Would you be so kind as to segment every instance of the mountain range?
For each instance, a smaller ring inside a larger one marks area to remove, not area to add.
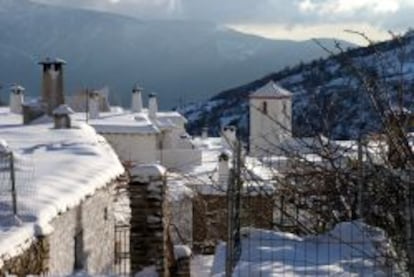
[[[211,134],[218,135],[222,126],[233,125],[238,127],[239,132],[244,139],[248,138],[249,121],[248,112],[249,105],[248,100],[250,94],[270,81],[274,81],[293,93],[292,103],[293,107],[293,132],[295,136],[314,136],[317,132],[336,139],[355,139],[370,133],[376,133],[382,130],[380,114],[371,101],[373,93],[368,91],[373,90],[379,102],[389,108],[398,107],[414,111],[414,31],[408,31],[404,36],[394,38],[384,42],[374,43],[369,46],[348,50],[335,47],[341,53],[333,54],[329,57],[297,65],[287,69],[270,74],[250,82],[219,93],[208,100],[187,105],[180,110],[189,120],[188,128],[192,134],[200,134],[202,127],[207,126]],[[329,47],[325,47],[329,53]]]
[[[59,57],[67,61],[65,78],[67,94],[72,94],[84,88],[100,88],[107,85],[110,89],[112,101],[116,104],[129,105],[131,88],[136,81],[148,91],[158,93],[161,107],[166,108],[183,103],[207,99],[219,91],[297,63],[309,61],[328,54],[312,41],[299,42],[284,40],[272,40],[245,34],[209,22],[143,20],[102,12],[41,4],[25,0],[0,0],[0,84],[3,84],[3,98],[7,93],[4,88],[13,83],[18,83],[25,86],[29,95],[38,95],[40,88],[40,72],[37,62],[46,56]],[[324,43],[332,43],[332,40],[325,39]],[[348,48],[354,45],[343,42]]]

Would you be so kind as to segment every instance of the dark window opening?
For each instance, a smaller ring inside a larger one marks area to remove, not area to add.
[[[104,219],[105,221],[108,220],[108,209],[106,206],[104,209]]]
[[[74,271],[78,271],[83,269],[84,268],[83,261],[83,232],[81,231],[77,233],[74,238]]]
[[[267,106],[267,102],[263,102],[262,105],[262,110],[263,114],[267,115],[268,111]]]

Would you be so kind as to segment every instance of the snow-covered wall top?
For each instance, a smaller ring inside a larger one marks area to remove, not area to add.
[[[97,134],[93,128],[81,122],[76,122],[71,129],[54,129],[51,120],[45,123],[29,125],[21,125],[21,115],[10,114],[7,108],[1,108],[0,113],[0,139],[6,141],[15,157],[17,201],[17,212],[19,220],[14,220],[11,209],[7,207],[11,197],[10,192],[0,191],[0,239],[0,260],[17,255],[26,247],[36,235],[46,235],[54,230],[49,224],[56,216],[76,206],[88,196],[93,195],[95,191],[103,187],[123,173],[124,169],[117,156],[104,138]],[[0,178],[0,190],[10,190],[10,182],[8,178]],[[0,168],[0,176],[8,176],[7,166]]]

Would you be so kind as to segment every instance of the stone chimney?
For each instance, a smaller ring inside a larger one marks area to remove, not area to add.
[[[226,185],[228,184],[230,171],[229,166],[229,154],[228,154],[224,152],[220,154],[218,158],[218,180],[217,180],[219,185]]]
[[[55,129],[67,129],[71,128],[71,120],[70,115],[74,113],[74,112],[68,105],[64,104],[62,104],[53,111],[54,125]]]
[[[24,91],[25,91],[24,87],[17,85],[13,85],[10,89],[10,112],[13,113],[22,113],[22,106],[24,99]]]
[[[43,66],[42,87],[42,91],[41,102],[45,104],[46,112],[49,116],[53,114],[53,110],[62,104],[64,104],[64,94],[63,71],[63,67],[66,63],[64,60],[56,58],[54,60],[48,57],[38,63]]]
[[[237,139],[236,132],[236,127],[234,126],[227,126],[222,128],[222,145],[228,147],[233,148],[235,145]]]
[[[99,106],[100,108],[99,101],[99,95],[96,91],[92,91],[94,92],[89,93],[88,98],[89,96],[88,104],[89,116],[91,119],[95,119],[99,118],[99,113],[100,111]]]
[[[148,110],[149,118],[152,119],[156,119],[156,115],[158,111],[158,107],[157,98],[155,93],[151,93],[149,96]]]
[[[136,84],[133,89],[132,92],[132,103],[131,110],[132,112],[141,113],[143,109],[142,98],[142,93],[143,89],[137,84]]]

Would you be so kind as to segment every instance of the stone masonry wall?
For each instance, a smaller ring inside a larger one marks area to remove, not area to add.
[[[115,221],[113,212],[114,194],[114,184],[104,189],[99,190],[92,196],[85,200],[82,204],[75,208],[70,210],[54,220],[52,224],[55,230],[49,237],[50,247],[49,273],[53,275],[65,275],[70,274],[74,270],[75,256],[75,237],[81,233],[83,248],[82,252],[84,270],[91,274],[111,273],[114,261],[114,231]]]
[[[149,266],[155,266],[160,276],[169,276],[170,258],[171,254],[168,251],[167,242],[169,241],[168,230],[165,226],[165,212],[166,206],[165,201],[166,180],[164,167],[156,165],[142,165],[131,170],[131,182],[128,187],[130,198],[131,215],[130,226],[131,224],[130,238],[131,273],[134,274]]]
[[[193,207],[193,249],[195,253],[200,253],[209,254],[214,253],[215,247],[220,240],[225,241],[227,237],[227,197],[224,195],[207,195],[199,194],[194,198]],[[242,227],[250,226],[255,228],[272,229],[273,213],[273,201],[271,197],[258,195],[256,196],[243,196],[241,200],[241,223]]]
[[[6,276],[6,274],[10,274],[20,276],[25,276],[33,274],[40,275],[48,271],[49,247],[49,243],[47,239],[43,238],[38,238],[40,239],[34,241],[29,248],[23,254],[8,260],[7,260],[3,266],[0,270],[0,276]]]
[[[25,276],[31,274],[38,275],[42,273],[46,273],[52,276],[60,276],[72,274],[74,270],[75,256],[75,236],[81,232],[82,248],[80,259],[83,261],[83,269],[91,274],[98,274],[111,273],[113,267],[114,257],[114,230],[115,222],[113,212],[114,183],[98,191],[92,196],[83,201],[80,205],[67,211],[56,218],[50,223],[53,228],[53,232],[49,235],[45,237],[37,238],[30,247],[18,256],[6,261],[0,272],[3,276],[6,272],[20,276]]]

